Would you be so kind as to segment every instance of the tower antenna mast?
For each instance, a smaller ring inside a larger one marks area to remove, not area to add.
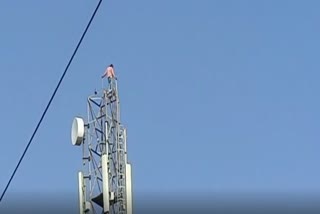
[[[73,121],[71,139],[72,137],[72,144],[76,146],[82,146],[82,170],[78,172],[79,192],[79,208],[80,214],[93,214],[97,213],[112,214],[132,214],[132,182],[131,165],[128,161],[127,156],[127,131],[120,119],[120,103],[118,91],[118,79],[112,79],[107,88],[102,85],[102,90],[99,92],[95,91],[95,93],[87,98],[87,119],[86,123],[81,117],[75,117]]]

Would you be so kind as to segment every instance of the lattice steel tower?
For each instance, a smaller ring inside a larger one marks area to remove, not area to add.
[[[127,161],[126,129],[120,121],[120,102],[118,92],[118,87],[117,80],[113,79],[107,87],[102,87],[102,92],[96,92],[87,98],[87,119],[86,123],[81,117],[75,117],[72,126],[72,144],[78,146],[82,145],[83,151],[83,170],[79,171],[78,175],[79,189],[79,198],[80,214],[108,213],[113,214],[132,214],[132,197],[131,174],[131,164]]]

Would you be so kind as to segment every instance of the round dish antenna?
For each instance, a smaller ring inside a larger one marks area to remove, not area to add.
[[[73,121],[71,134],[72,144],[78,146],[80,146],[83,141],[84,135],[84,130],[85,128],[83,119],[79,117],[75,117]]]

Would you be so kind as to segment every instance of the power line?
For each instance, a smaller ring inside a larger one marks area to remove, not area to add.
[[[103,0],[99,0],[99,1],[91,17],[89,22],[86,27],[74,51],[57,85],[45,109],[33,133],[21,157],[18,163],[15,168],[15,169],[10,178],[1,196],[0,201],[1,202],[13,178],[23,159],[29,147],[33,141],[33,139],[38,130],[55,96],[68,70],[70,65],[82,42],[96,14]]]

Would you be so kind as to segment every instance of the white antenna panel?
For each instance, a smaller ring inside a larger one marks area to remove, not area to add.
[[[84,122],[82,118],[77,117],[75,118],[74,118],[72,126],[72,134],[71,132],[72,143],[73,145],[80,146],[83,141],[84,135],[84,128],[85,130]]]

